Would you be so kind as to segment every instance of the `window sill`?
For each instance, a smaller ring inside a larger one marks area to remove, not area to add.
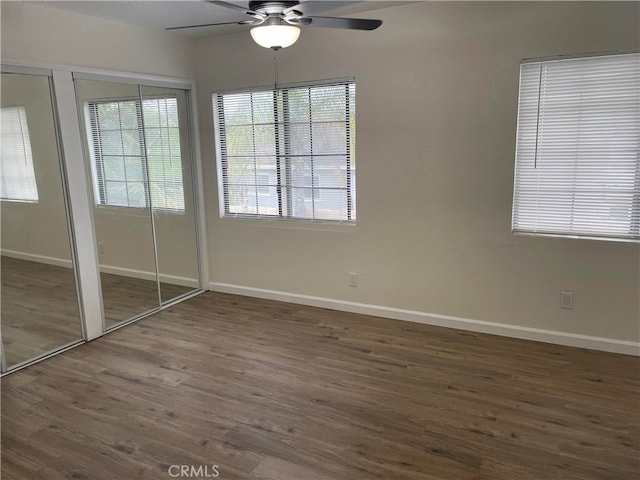
[[[280,228],[287,229],[318,231],[349,232],[355,232],[357,225],[356,221],[311,220],[305,219],[279,218],[260,217],[236,216],[219,216],[218,218],[224,223],[252,227]]]
[[[149,207],[128,207],[122,206],[100,205],[94,205],[95,209],[101,213],[117,215],[121,215],[123,214],[133,216],[148,216],[151,210]],[[152,210],[156,213],[172,215],[185,215],[185,210],[159,209],[160,208]]]
[[[17,204],[39,204],[39,200],[26,200],[18,199],[2,198],[0,201],[3,202]]]
[[[556,238],[574,240],[588,240],[603,241],[623,243],[640,243],[640,239],[636,237],[616,237],[600,236],[591,234],[574,234],[562,233],[542,232],[538,232],[519,230],[512,230],[512,235],[520,237],[528,237],[532,238],[536,237],[547,238]]]

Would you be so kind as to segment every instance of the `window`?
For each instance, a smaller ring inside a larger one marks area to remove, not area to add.
[[[313,177],[309,175],[305,177],[305,183],[310,185],[312,184],[317,187],[320,187],[320,175],[314,175]],[[308,189],[305,193],[305,198],[310,198],[313,196],[315,200],[321,199],[319,195],[321,188],[316,188],[312,189]]]
[[[514,232],[534,234],[599,238],[613,240],[640,240],[640,54],[619,54],[591,57],[530,62],[521,65],[512,227]]]
[[[177,103],[176,98],[145,98],[141,103],[136,99],[128,99],[87,103],[88,128],[96,204],[106,206],[149,208],[149,197],[154,208],[184,212],[184,200],[180,138]]]
[[[25,108],[21,106],[0,108],[0,199],[7,200],[36,202],[39,200],[34,170],[31,146]]]
[[[213,94],[213,101],[221,195],[221,215],[287,218],[318,220],[355,221],[356,215],[355,192],[355,85],[352,80],[316,85],[298,86],[252,91]]]

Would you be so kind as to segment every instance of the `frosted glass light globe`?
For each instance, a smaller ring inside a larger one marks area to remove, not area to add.
[[[254,41],[259,45],[265,48],[279,49],[288,47],[294,44],[300,36],[300,30],[298,27],[290,25],[267,25],[255,27],[250,30],[250,33]]]

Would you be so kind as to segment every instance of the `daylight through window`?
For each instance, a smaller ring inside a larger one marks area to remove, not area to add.
[[[130,99],[87,103],[88,129],[96,203],[105,206],[149,208],[149,197],[153,208],[178,211],[184,211],[184,200],[180,138],[177,103],[176,98],[145,98],[141,103],[136,99]],[[144,167],[146,158],[148,168]]]
[[[349,80],[321,85],[301,86],[265,90],[215,94],[213,98],[221,195],[221,214],[225,216],[250,216],[345,221],[356,221],[355,188],[355,84]]]
[[[25,108],[21,106],[0,108],[0,198],[4,200],[25,201],[35,202],[39,201],[33,162],[31,146]]]
[[[617,240],[640,240],[640,54],[618,54],[614,55],[532,62],[521,65],[512,228],[517,233],[587,237]]]

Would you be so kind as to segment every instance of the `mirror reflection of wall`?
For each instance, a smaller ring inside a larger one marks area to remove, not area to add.
[[[100,266],[100,275],[106,328],[158,308],[160,304],[157,280],[152,222],[142,132],[142,114],[139,103],[138,85],[90,80],[76,80],[76,91],[84,129],[85,155],[92,177],[95,233]]]
[[[64,187],[51,97],[50,78],[45,75],[11,73],[3,72],[0,87],[0,171],[1,273],[0,308],[3,348],[7,369],[82,340],[83,336],[72,257]]]
[[[94,209],[94,220],[99,258],[106,329],[152,310],[165,303],[199,288],[198,253],[196,235],[188,105],[185,91],[158,87],[142,87],[135,84],[100,81],[92,79],[76,79],[76,90],[84,131],[85,157],[90,166]]]
[[[7,372],[84,341],[125,322],[156,311],[170,303],[202,290],[194,189],[193,149],[189,89],[137,85],[134,80],[111,81],[114,77],[101,78],[94,73],[87,74],[3,65],[0,98],[0,245],[1,249],[0,332],[0,372]],[[76,123],[74,103],[80,118],[79,130]],[[75,181],[67,186],[67,176]]]
[[[143,86],[141,90],[144,121],[145,142],[148,161],[151,199],[156,237],[157,258],[161,298],[164,304],[199,287],[198,253],[196,236],[191,143],[189,128],[189,115],[186,91],[177,89]]]

